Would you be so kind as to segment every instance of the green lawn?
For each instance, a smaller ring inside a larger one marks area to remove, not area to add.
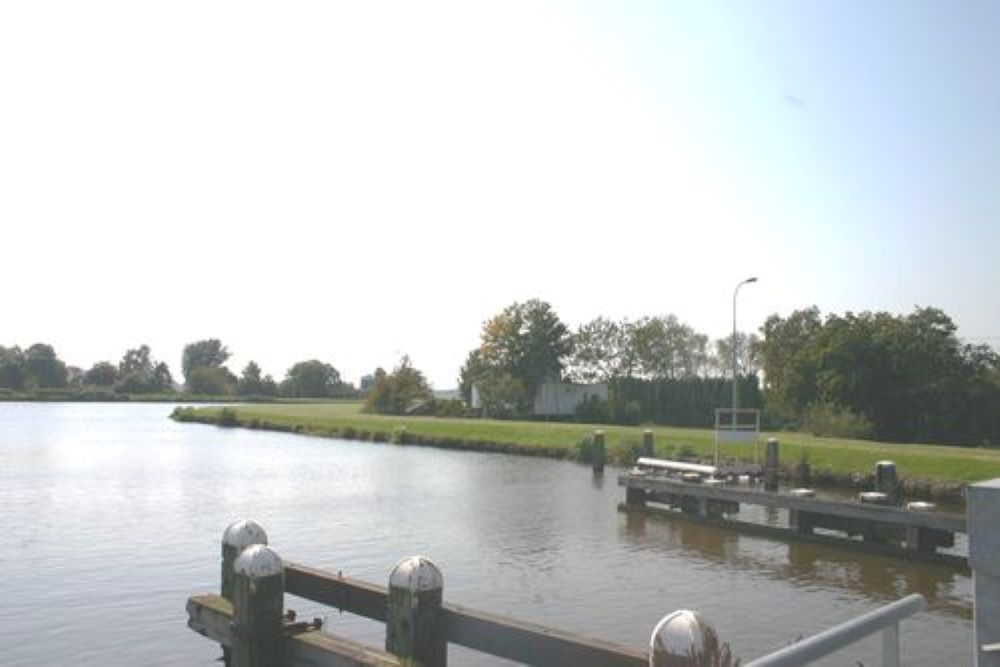
[[[263,427],[272,424],[321,435],[336,435],[347,429],[390,435],[402,426],[410,434],[433,438],[446,438],[473,443],[479,441],[566,450],[568,455],[574,454],[576,443],[599,427],[605,431],[608,450],[611,454],[641,441],[643,427],[601,426],[584,424],[386,416],[361,414],[359,402],[313,404],[253,404],[230,406],[242,425],[256,419]],[[781,443],[781,458],[785,464],[794,464],[805,453],[814,471],[829,471],[836,474],[857,472],[870,473],[878,460],[889,459],[896,461],[901,477],[948,482],[969,482],[1000,477],[1000,450],[992,449],[887,443],[817,437],[796,433],[774,433]],[[653,426],[658,455],[677,454],[683,446],[707,457],[715,450],[712,430]],[[751,444],[723,444],[723,455],[752,460],[753,452]],[[195,420],[211,421],[217,418],[222,407],[194,408]]]

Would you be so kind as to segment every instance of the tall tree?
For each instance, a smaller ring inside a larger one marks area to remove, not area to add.
[[[708,337],[698,333],[690,326],[680,322],[674,314],[663,316],[642,318],[636,323],[632,338],[632,344],[640,373],[647,378],[656,379],[671,379],[692,377],[703,374],[708,364]]]
[[[96,363],[84,374],[83,379],[84,384],[98,386],[110,387],[118,380],[119,374],[118,367],[110,362],[105,361]]]
[[[580,326],[573,337],[573,350],[567,365],[571,376],[574,381],[587,383],[608,381],[632,376],[637,362],[634,344],[635,326],[626,319],[618,322],[603,317],[599,317]]]
[[[758,374],[761,369],[760,337],[753,333],[737,332],[737,360],[738,372],[741,376]],[[709,364],[714,374],[720,377],[730,377],[733,369],[732,336],[714,340],[715,349]]]
[[[26,376],[24,365],[24,355],[21,349],[17,346],[6,348],[0,345],[0,388],[19,390],[24,389]]]
[[[516,408],[519,413],[529,410],[539,383],[549,379],[561,379],[565,360],[572,348],[572,340],[567,328],[548,303],[535,299],[521,303],[515,302],[483,324],[479,348],[467,359],[460,381],[463,386],[470,386],[472,382],[485,385],[508,376],[516,381],[522,389]]]
[[[186,383],[189,379],[192,371],[197,368],[221,368],[230,357],[230,352],[219,339],[211,338],[189,343],[184,347],[182,357],[182,370]]]
[[[433,396],[430,386],[422,372],[414,367],[409,357],[404,355],[395,369],[389,374],[378,374],[373,387],[366,398],[364,411],[385,414],[404,414],[408,408],[417,402],[430,400]]]
[[[307,397],[311,398],[332,397],[344,394],[347,389],[346,385],[342,382],[339,371],[331,365],[315,359],[296,363],[286,372],[286,377],[281,386],[282,394],[289,397]]]
[[[24,367],[27,383],[32,386],[43,388],[54,388],[65,387],[67,380],[67,369],[65,363],[60,360],[51,345],[40,343],[36,343],[28,348],[24,354]]]

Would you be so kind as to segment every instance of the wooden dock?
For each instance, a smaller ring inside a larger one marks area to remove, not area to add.
[[[387,587],[283,561],[267,544],[266,532],[252,521],[239,521],[226,528],[222,543],[222,594],[195,594],[187,600],[188,627],[222,646],[224,664],[229,667],[446,667],[449,643],[526,665],[572,665],[579,667],[658,667],[715,665],[714,659],[730,650],[698,613],[679,610],[664,617],[651,632],[650,650],[639,650],[443,601],[443,574],[430,560],[422,557],[403,558],[392,570]],[[319,619],[300,621],[283,607],[286,593],[386,624],[385,647],[372,647],[325,631]],[[681,659],[699,662],[676,662]]]
[[[637,469],[620,476],[618,483],[626,489],[625,509],[643,508],[650,502],[676,510],[685,515],[739,528],[746,528],[749,523],[730,518],[739,512],[741,505],[753,505],[785,510],[789,513],[787,526],[780,528],[755,524],[749,525],[793,536],[813,536],[816,529],[838,533],[843,537],[823,536],[848,546],[858,542],[855,538],[860,537],[863,544],[893,549],[905,553],[939,557],[938,548],[954,547],[954,534],[967,532],[965,517],[939,512],[917,511],[893,506],[866,504],[860,502],[829,500],[728,483],[721,480],[689,481],[655,471]],[[944,560],[955,560],[953,555]]]

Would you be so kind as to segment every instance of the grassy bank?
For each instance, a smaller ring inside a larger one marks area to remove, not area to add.
[[[609,459],[628,464],[640,445],[643,427],[601,426],[583,424],[385,416],[361,414],[359,402],[328,404],[262,404],[178,409],[176,420],[218,424],[224,416],[229,425],[353,439],[369,440],[577,459],[586,454],[578,444],[597,428],[605,430]],[[928,445],[899,444],[817,437],[795,433],[778,433],[782,461],[789,469],[801,460],[809,461],[815,481],[839,486],[864,484],[878,460],[893,459],[914,496],[951,497],[966,483],[1000,476],[1000,450]],[[714,436],[711,430],[653,426],[658,457],[711,456],[714,451]],[[752,461],[754,448],[748,444],[723,445],[724,455]]]

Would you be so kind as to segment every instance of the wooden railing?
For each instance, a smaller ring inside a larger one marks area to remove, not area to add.
[[[427,558],[415,557],[398,562],[386,587],[283,561],[266,543],[266,532],[251,521],[240,521],[225,530],[222,548],[222,593],[190,596],[187,605],[189,627],[223,646],[223,660],[233,667],[370,666],[419,665],[425,667],[446,666],[448,643],[520,663],[532,665],[571,665],[579,667],[629,667],[718,664],[713,662],[665,662],[678,645],[686,646],[683,660],[700,659],[698,651],[719,649],[714,631],[695,612],[675,612],[664,618],[653,632],[650,653],[442,601],[443,578],[439,569]],[[319,621],[301,622],[283,608],[286,593],[386,624],[385,649],[372,647],[322,631]]]

